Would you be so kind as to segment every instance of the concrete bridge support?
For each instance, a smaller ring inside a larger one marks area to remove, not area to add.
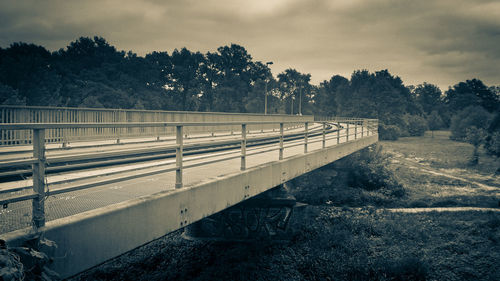
[[[272,189],[220,212],[192,224],[185,228],[183,236],[187,239],[222,241],[243,241],[266,240],[287,240],[291,238],[294,232],[293,223],[293,213],[307,205],[295,201],[295,197],[290,194],[285,183]]]

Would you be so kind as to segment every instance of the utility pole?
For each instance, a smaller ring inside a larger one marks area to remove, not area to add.
[[[265,107],[264,114],[268,115],[267,114],[267,107],[268,109],[267,102],[267,94],[268,96],[267,90],[267,86],[268,82],[266,78],[265,83]],[[266,63],[266,67],[268,67],[268,65],[272,65],[274,63],[271,61],[267,62]]]

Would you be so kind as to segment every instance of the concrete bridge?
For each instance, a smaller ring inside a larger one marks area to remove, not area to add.
[[[311,116],[171,112],[119,111],[144,114],[141,120],[112,120],[94,117],[103,116],[112,110],[3,107],[0,127],[3,146],[0,146],[0,174],[6,177],[0,185],[0,239],[6,240],[9,245],[19,245],[29,233],[40,233],[57,243],[53,268],[64,277],[70,276],[124,253],[173,231],[180,229],[278,186],[296,177],[330,163],[378,141],[377,119],[330,118],[326,120],[316,120]],[[60,110],[79,112],[97,112],[93,118],[81,120],[64,118]],[[16,173],[28,175],[27,179],[11,179]],[[31,122],[20,122],[16,116],[21,116]],[[39,116],[34,120],[25,116]],[[154,120],[143,117],[154,116]]]

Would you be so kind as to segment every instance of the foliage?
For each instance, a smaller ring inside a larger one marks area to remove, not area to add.
[[[488,153],[495,156],[500,157],[500,113],[497,113],[491,122],[487,130],[487,134],[484,145]],[[500,93],[500,87],[497,87],[497,94]],[[500,168],[496,171],[500,173]]]
[[[479,129],[487,129],[492,118],[491,114],[483,108],[479,106],[470,106],[460,111],[452,117],[450,128],[451,134],[450,138],[454,140],[466,141],[467,133],[467,129],[473,126]]]
[[[486,87],[478,78],[458,83],[443,94],[437,86],[426,83],[415,86],[405,86],[400,78],[386,70],[371,72],[364,70],[355,70],[349,79],[336,74],[316,87],[310,84],[311,75],[289,68],[273,77],[268,65],[254,60],[244,47],[236,44],[221,46],[214,52],[201,53],[184,48],[176,49],[171,53],[154,51],[142,57],[132,53],[118,50],[101,37],[81,37],[56,52],[50,52],[41,46],[25,43],[14,43],[5,49],[0,48],[0,104],[47,105],[53,106],[121,108],[262,113],[264,109],[264,98],[268,92],[268,113],[307,114],[356,117],[377,118],[386,126],[395,125],[401,130],[396,135],[392,127],[381,128],[381,139],[394,139],[398,136],[420,135],[424,126],[421,118],[415,117],[405,120],[404,116],[421,116],[437,111],[446,127],[450,124],[450,117],[470,105],[478,105],[491,112],[498,111],[500,102],[497,87]]]
[[[381,120],[384,124],[394,125],[396,120],[406,113],[420,113],[414,105],[409,89],[403,85],[402,81],[399,77],[391,75],[387,70],[378,71],[374,73],[369,73],[366,69],[352,73],[348,89],[338,92],[336,98],[338,115],[345,116],[377,118]]]
[[[59,275],[47,267],[52,263],[52,259],[44,252],[52,252],[56,246],[54,242],[41,237],[39,233],[26,238],[22,246],[16,247],[7,247],[4,240],[0,240],[0,280],[40,280],[47,281],[60,279]]]
[[[500,97],[492,90],[484,85],[483,82],[477,79],[473,79],[462,82],[455,85],[446,92],[445,101],[452,112],[457,112],[469,106],[480,106],[490,112],[497,112],[500,108]]]
[[[15,90],[9,86],[0,83],[0,105],[25,105],[26,103],[26,99],[20,96],[17,90]]]
[[[427,117],[427,123],[430,130],[433,131],[443,128],[444,124],[442,119],[441,117],[436,110],[433,110]]]
[[[324,116],[331,116],[340,115],[336,112],[342,112],[337,102],[337,97],[340,96],[345,95],[344,93],[349,90],[349,80],[346,78],[339,75],[335,75],[328,81],[323,81],[320,85],[317,96],[315,96],[316,114]]]
[[[366,190],[382,190],[389,195],[399,197],[404,196],[404,189],[397,182],[392,172],[387,168],[388,162],[388,155],[383,152],[381,145],[374,145],[357,152],[342,160],[340,165],[344,164],[346,169],[349,171],[349,178],[348,185],[354,187],[359,187]]]
[[[415,94],[417,104],[421,106],[424,113],[429,114],[433,111],[437,110],[441,102],[441,97],[442,93],[440,89],[436,85],[425,83],[418,85],[413,91],[414,96]]]
[[[423,117],[416,115],[405,115],[404,118],[407,124],[407,129],[410,136],[423,136],[425,132],[428,128],[427,121]]]
[[[212,111],[261,112],[264,107],[246,106],[259,95],[254,91],[261,90],[260,98],[263,98],[264,88],[255,89],[256,85],[264,85],[258,81],[273,80],[268,67],[260,62],[255,62],[243,47],[235,44],[218,48],[216,53],[191,52],[185,48],[175,50],[170,54],[163,52],[152,52],[142,58],[131,52],[118,51],[103,38],[99,37],[90,38],[81,37],[65,48],[52,53],[40,46],[23,43],[15,43],[5,50],[0,48],[0,103],[81,107],[98,107],[175,110],[207,110]],[[277,84],[269,83],[271,91]],[[304,88],[305,97],[309,88]]]
[[[382,123],[379,123],[379,129],[378,127],[379,135],[379,139],[382,140],[389,140],[393,141],[398,139],[401,133],[401,132],[398,126],[394,125],[386,125]]]
[[[495,131],[487,136],[485,142],[485,147],[489,153],[498,157],[500,157],[500,133],[499,131]]]
[[[483,129],[473,126],[466,128],[466,135],[465,139],[466,141],[474,146],[474,149],[471,161],[469,162],[473,165],[477,165],[479,160],[478,149],[481,144],[485,141],[486,133],[487,132]]]
[[[286,69],[283,73],[278,74],[278,79],[280,87],[281,95],[282,100],[285,100],[287,105],[289,104],[290,107],[285,109],[287,113],[291,114],[302,113],[303,111],[301,106],[308,103],[310,92],[310,88],[309,83],[311,76],[310,74],[302,74],[294,69]]]
[[[387,206],[392,206],[396,198],[400,198],[405,195],[405,190],[399,185],[391,171],[387,169],[388,161],[388,156],[382,152],[380,146],[374,145],[359,152],[337,161],[331,164],[295,179],[290,182],[290,191],[299,201],[314,205],[324,204],[328,202],[337,206],[360,206],[364,205]]]
[[[469,143],[476,147],[480,146],[484,141],[486,136],[486,131],[483,129],[475,127],[477,126],[472,126],[467,128],[466,129],[466,136],[465,140]]]

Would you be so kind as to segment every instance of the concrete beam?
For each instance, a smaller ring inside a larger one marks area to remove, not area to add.
[[[192,186],[142,197],[102,208],[47,222],[45,227],[41,228],[45,237],[56,242],[58,247],[54,255],[56,258],[52,268],[64,278],[74,275],[183,227],[270,189],[303,174],[335,161],[378,141],[378,136],[374,135],[323,149],[273,162],[232,174],[212,179]],[[19,245],[25,235],[29,234],[29,229],[11,232],[1,236],[10,246]]]

